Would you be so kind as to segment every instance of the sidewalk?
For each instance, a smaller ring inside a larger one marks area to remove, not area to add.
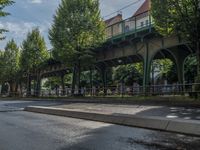
[[[173,107],[161,106],[131,105],[109,104],[98,104],[92,103],[94,104],[86,103],[70,103],[68,104],[56,105],[52,107],[36,107],[32,106],[24,108],[27,111],[41,113],[55,115],[70,117],[105,122],[122,125],[152,129],[164,131],[174,132],[193,135],[200,136],[200,109],[196,108]]]
[[[73,103],[69,104],[65,104],[63,105],[54,106],[55,108],[72,109],[78,111],[90,112],[97,113],[109,114],[128,115],[147,116],[158,117],[162,117],[166,118],[175,119],[180,118],[178,119],[193,120],[199,120],[200,122],[200,108],[184,107],[171,107],[165,106],[145,105],[127,105],[115,104],[111,104],[85,103]]]
[[[105,97],[84,97],[79,98],[67,97],[69,98],[64,97],[60,97],[56,98],[57,97],[47,98],[36,98],[32,97],[28,98],[21,98],[17,97],[11,98],[0,98],[0,101],[44,101],[68,103],[86,103],[105,104],[112,104],[131,105],[153,105],[168,106],[183,107],[188,106],[186,107],[191,107],[200,108],[200,100],[197,100],[184,97],[179,97],[163,96],[159,96],[157,97],[128,97],[124,98],[118,97],[119,98]]]

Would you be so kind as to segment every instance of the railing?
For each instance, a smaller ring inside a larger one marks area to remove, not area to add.
[[[107,27],[106,30],[106,38],[108,39],[113,38],[119,36],[123,34],[130,34],[139,32],[139,31],[148,29],[152,27],[153,23],[153,19],[151,15],[150,11],[147,11],[143,13],[133,17],[127,19],[120,22],[119,22]]]
[[[200,94],[200,83],[193,83],[191,84],[180,84],[160,85],[151,85],[143,87],[144,86],[140,86],[137,84],[132,85],[134,86],[126,86],[124,85],[108,87],[105,88],[101,87],[95,87],[91,88],[83,87],[79,90],[80,95],[86,97],[122,97],[143,96],[147,96],[174,95],[172,96],[178,95],[182,95],[186,96],[197,97],[198,94]],[[50,90],[42,90],[39,92],[34,92],[32,89],[31,95],[34,95],[34,93],[40,93],[39,97],[67,97],[72,96],[72,92],[71,88],[65,88],[64,92],[61,88],[60,88],[56,88],[58,89]],[[20,92],[16,93],[2,93],[1,96],[4,97],[10,96],[27,97],[26,89],[25,89]],[[77,88],[74,92],[75,96],[76,95],[78,94],[78,90]]]

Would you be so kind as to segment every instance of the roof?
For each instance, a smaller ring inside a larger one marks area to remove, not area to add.
[[[149,11],[151,8],[151,1],[149,0],[145,0],[144,2],[138,10],[137,10],[133,16],[134,17],[145,12]]]
[[[122,20],[122,14],[119,14],[107,20],[105,20],[105,23],[106,25],[111,25],[111,24],[114,24],[118,22],[118,20]],[[114,22],[112,23],[112,21],[114,21],[116,18],[117,22]],[[117,19],[119,19],[117,20]]]

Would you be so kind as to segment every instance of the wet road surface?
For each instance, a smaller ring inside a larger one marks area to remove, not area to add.
[[[183,107],[178,107],[170,106],[172,107],[167,106],[145,105],[134,105],[126,104],[128,105],[116,104],[110,104],[90,103],[75,103],[56,101],[0,101],[0,111],[4,111],[4,107],[7,111],[8,108],[12,110],[15,109],[20,110],[18,109],[23,109],[24,107],[32,105],[33,106],[46,106],[62,108],[71,109],[75,109],[84,111],[89,112],[93,112],[102,113],[100,112],[111,114],[121,114],[121,115],[125,114],[129,115],[148,116],[154,116],[167,118],[172,119],[176,119],[195,120],[199,120],[200,122],[200,108],[188,107],[187,106]]]
[[[35,113],[25,112],[21,110],[22,105],[18,105],[18,107],[11,107],[11,105],[7,105],[7,102],[0,102],[0,110],[5,110],[0,112],[0,150],[199,150],[200,146],[200,138],[196,137],[186,136],[178,134],[155,131],[143,129],[127,127],[123,126],[116,125],[85,120],[62,117],[40,114]],[[47,103],[43,103],[43,105],[47,105]]]

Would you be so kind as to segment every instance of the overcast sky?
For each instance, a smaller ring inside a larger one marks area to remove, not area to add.
[[[48,39],[48,30],[50,27],[52,23],[53,16],[61,0],[15,0],[15,4],[5,9],[11,13],[11,15],[6,17],[7,18],[0,18],[0,28],[5,28],[9,30],[9,32],[5,34],[6,36],[6,40],[0,41],[0,49],[3,49],[5,46],[7,41],[13,38],[17,43],[20,46],[28,31],[35,27],[39,27],[40,30],[42,34],[45,38],[45,40],[49,49],[51,48],[51,45]],[[118,10],[123,7],[138,0],[100,0],[100,5],[101,13],[102,17],[107,15]],[[124,19],[125,18],[127,18],[133,15],[133,14],[139,7],[144,1],[145,0],[139,0],[139,2],[126,9],[122,11]],[[107,19],[113,16],[109,16]]]

